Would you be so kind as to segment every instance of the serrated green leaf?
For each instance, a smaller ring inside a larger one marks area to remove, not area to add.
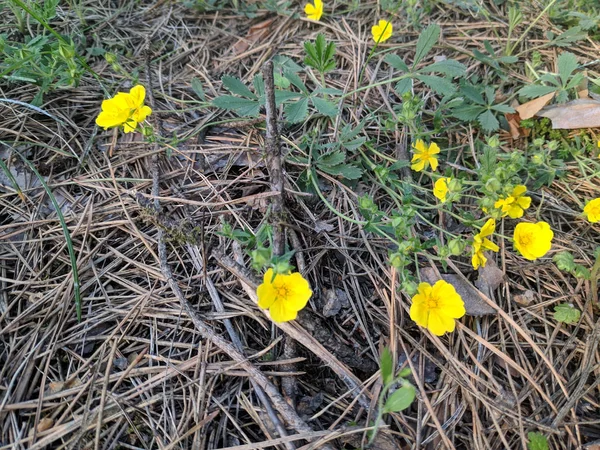
[[[570,273],[574,270],[575,266],[574,256],[570,252],[566,251],[562,251],[554,255],[553,260],[559,270],[564,271]]]
[[[534,85],[528,85],[530,86],[525,86],[516,93],[527,98],[537,98],[550,93],[554,92],[558,89],[552,86]]]
[[[295,92],[284,90],[275,90],[275,101],[278,106],[288,101],[302,97],[302,94]]]
[[[289,79],[292,84],[300,90],[305,93],[309,92],[306,86],[301,79],[296,73],[292,72],[284,71],[284,74],[287,79]]]
[[[336,166],[345,162],[346,156],[342,151],[337,150],[320,156],[316,162],[320,168],[325,167],[329,167]]]
[[[576,264],[574,269],[572,273],[577,278],[589,280],[591,277],[591,272],[587,267],[577,264]]]
[[[382,380],[385,386],[393,380],[393,358],[388,348],[386,346],[382,352],[380,358],[380,365]]]
[[[387,54],[384,59],[384,63],[385,62],[394,68],[401,71],[405,72],[409,72],[410,70],[406,63],[398,55],[394,54]]]
[[[450,81],[444,78],[433,75],[417,75],[416,78],[423,82],[430,88],[436,92],[442,95],[450,95],[456,92],[456,86]]]
[[[467,98],[473,102],[482,105],[486,104],[483,98],[482,94],[476,87],[469,84],[463,84],[460,89],[460,93]]]
[[[394,90],[398,96],[402,97],[403,94],[412,90],[413,81],[412,78],[406,78],[401,80],[395,85]]]
[[[514,113],[515,111],[515,109],[507,105],[503,104],[498,104],[491,106],[491,109],[498,112],[505,113]]]
[[[550,43],[555,46],[564,47],[568,46],[574,42],[587,38],[588,33],[582,30],[580,26],[576,26],[568,29],[564,32],[554,38]]]
[[[242,81],[235,77],[225,75],[221,79],[224,87],[225,87],[233,94],[252,99],[257,99],[257,96],[249,90],[249,89]]]
[[[457,118],[461,120],[468,121],[472,121],[476,119],[482,113],[486,110],[485,106],[464,104],[459,106],[452,109],[452,115]]]
[[[359,148],[366,142],[367,138],[363,136],[349,141],[343,141],[341,144],[344,148],[350,151],[353,151]]]
[[[361,178],[362,174],[362,170],[354,165],[348,164],[341,164],[336,166],[330,167],[324,167],[320,169],[331,175],[337,176],[341,176],[345,179],[349,180],[353,180]]]
[[[527,445],[529,450],[549,450],[547,439],[544,435],[536,432],[529,432],[528,437],[529,441]]]
[[[579,64],[575,55],[569,52],[563,52],[558,58],[557,63],[558,73],[563,85],[566,85],[567,81],[570,76],[577,68]]]
[[[241,116],[246,116],[255,117],[259,115],[261,104],[256,100],[252,100],[244,98],[226,95],[213,99],[212,104],[217,107],[228,110],[234,110]]]
[[[308,113],[308,98],[305,97],[294,103],[289,103],[285,106],[284,111],[286,115],[287,120],[292,123],[297,123],[303,121],[307,117]]]
[[[193,90],[200,100],[205,101],[206,101],[206,99],[204,91],[202,82],[196,77],[193,77],[191,81],[191,86]]]
[[[312,102],[317,111],[322,114],[329,117],[334,117],[339,113],[337,105],[327,100],[323,99],[319,97],[311,97]]]
[[[389,396],[385,404],[383,409],[385,413],[395,412],[399,412],[406,409],[411,405],[414,400],[416,396],[416,392],[415,387],[407,383],[403,386],[396,390],[393,394]]]
[[[264,95],[265,91],[264,84],[264,82],[262,74],[259,74],[254,77],[253,82],[254,87],[256,96],[260,97]]]
[[[464,75],[466,72],[466,66],[459,62],[455,60],[450,59],[436,62],[425,67],[419,70],[419,72],[424,73],[424,72],[431,73],[435,72],[444,74],[451,77],[456,77]]]
[[[484,131],[492,132],[498,130],[500,124],[494,115],[490,110],[487,110],[477,118],[477,119],[481,126]]]
[[[554,311],[554,319],[559,322],[563,322],[568,324],[572,324],[578,322],[581,314],[581,312],[571,304],[564,303],[555,306]]]
[[[417,42],[416,47],[415,56],[413,64],[413,68],[425,57],[437,42],[439,38],[440,34],[440,27],[436,24],[430,24],[421,34]]]

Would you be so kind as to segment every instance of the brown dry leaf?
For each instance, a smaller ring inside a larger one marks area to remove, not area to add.
[[[504,280],[504,273],[497,265],[493,259],[488,259],[487,264],[478,270],[478,278],[475,282],[475,286],[488,297],[491,298],[492,291],[496,289]]]
[[[461,297],[465,305],[467,315],[476,316],[481,316],[494,314],[496,313],[495,309],[488,305],[480,296],[478,290],[474,288],[471,284],[464,282],[462,278],[456,275],[448,274],[442,274],[442,278],[447,282],[453,285],[457,292]],[[433,284],[440,279],[432,268],[423,268],[420,273],[423,280]]]
[[[513,140],[518,139],[522,137],[527,137],[530,133],[530,129],[526,128],[523,128],[520,126],[521,120],[519,113],[505,113],[505,117],[508,123],[510,131],[510,134]]]
[[[533,291],[529,290],[527,290],[522,293],[518,294],[513,297],[514,301],[523,306],[527,306],[531,304],[535,299],[535,295]]]
[[[522,121],[533,117],[543,108],[554,98],[555,93],[553,92],[540,97],[525,103],[514,108],[516,109]]]
[[[273,18],[259,23],[251,27],[250,28],[245,38],[239,39],[237,43],[233,47],[233,54],[238,55],[244,53],[251,45],[267,36],[269,34],[271,26],[275,19]]]
[[[47,430],[53,427],[54,423],[54,419],[47,417],[41,419],[37,427],[37,432],[42,432]]]
[[[591,128],[600,127],[600,101],[591,99],[577,99],[564,104],[546,107],[537,113],[537,116],[549,118],[552,122],[552,129],[570,129]]]

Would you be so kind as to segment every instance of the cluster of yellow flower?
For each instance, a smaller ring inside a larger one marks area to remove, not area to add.
[[[379,20],[377,24],[373,26],[371,31],[372,33],[373,40],[378,44],[385,41],[391,37],[393,32],[393,26],[390,21],[383,20]],[[319,21],[322,17],[324,8],[322,0],[314,0],[314,3],[306,3],[304,10],[309,20]]]
[[[144,105],[146,92],[144,86],[140,85],[136,85],[131,89],[129,93],[119,92],[112,98],[103,101],[101,105],[101,111],[96,120],[96,124],[105,129],[122,126],[125,134],[136,130],[138,124],[144,121],[152,112],[151,108]]]

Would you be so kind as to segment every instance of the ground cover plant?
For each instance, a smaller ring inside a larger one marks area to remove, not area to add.
[[[590,2],[559,0],[532,2],[428,0],[361,2],[351,0],[298,2],[272,0],[113,2],[5,0],[0,5],[4,20],[0,27],[0,448],[404,449],[439,448],[494,449],[592,449],[600,446],[600,328],[599,311],[600,243],[598,23],[600,14]]]

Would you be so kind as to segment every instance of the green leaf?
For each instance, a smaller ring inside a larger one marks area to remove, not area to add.
[[[306,117],[308,113],[308,98],[303,98],[298,101],[294,103],[290,103],[285,106],[284,111],[286,115],[288,121],[292,123],[297,123],[303,121]]]
[[[279,88],[287,89],[290,87],[291,83],[289,79],[277,72],[274,72],[274,84]]]
[[[452,109],[452,115],[460,120],[469,121],[475,120],[478,116],[486,110],[485,106],[475,105],[463,104]]]
[[[572,324],[578,322],[581,314],[581,312],[571,304],[564,303],[555,306],[554,311],[554,319],[559,322],[563,322],[568,324]]]
[[[217,107],[228,110],[234,110],[241,116],[246,116],[255,117],[259,115],[261,104],[257,101],[244,98],[226,95],[213,99],[212,104]]]
[[[396,390],[393,394],[389,396],[383,408],[384,413],[397,412],[407,409],[411,405],[414,400],[416,396],[416,391],[414,387],[410,384],[406,383],[405,385]]]
[[[193,90],[201,101],[206,101],[206,99],[202,83],[197,77],[193,77],[191,81],[191,86]]]
[[[367,138],[363,136],[349,141],[343,141],[341,144],[344,148],[350,151],[353,151],[359,148],[366,142]]]
[[[265,91],[264,84],[264,82],[262,74],[259,74],[254,77],[253,82],[254,87],[256,96],[260,97],[264,95]]]
[[[284,90],[275,90],[275,99],[276,105],[280,105],[288,101],[302,97],[302,94],[295,92]]]
[[[348,180],[353,180],[361,178],[362,174],[362,170],[354,165],[348,164],[341,164],[336,166],[330,167],[322,167],[321,169],[328,174],[336,176],[340,176]]]
[[[336,116],[339,112],[336,104],[324,99],[317,97],[311,97],[312,102],[317,111],[325,116],[332,117]]]
[[[577,68],[579,64],[575,55],[569,52],[563,52],[558,58],[557,62],[558,72],[560,78],[564,87],[565,86],[570,76]]]
[[[491,106],[491,107],[492,110],[503,113],[513,113],[515,112],[514,108],[504,104],[498,104],[496,105]]]
[[[257,99],[257,96],[249,90],[247,86],[237,78],[230,76],[226,75],[221,78],[223,85],[232,93],[244,97],[253,99]]]
[[[321,168],[329,166],[329,167],[338,165],[344,163],[346,158],[345,154],[341,151],[337,150],[323,155],[317,160],[317,165]]]
[[[332,42],[327,43],[323,34],[319,33],[314,43],[306,41],[304,44],[305,51],[307,55],[304,60],[305,64],[314,68],[322,74],[332,70],[335,68],[335,61],[334,57],[335,51],[335,44]]]
[[[455,60],[450,59],[433,63],[419,70],[419,72],[435,72],[444,74],[451,77],[456,77],[464,75],[466,72],[466,66],[459,62]]]
[[[570,252],[566,251],[562,251],[554,255],[553,260],[559,270],[564,271],[570,273],[575,269],[575,265],[574,256]]]
[[[391,354],[389,348],[385,347],[382,352],[380,358],[380,366],[382,379],[385,386],[393,380],[393,358]]]
[[[412,90],[413,80],[410,78],[406,78],[399,81],[394,88],[394,90],[398,96],[402,97],[403,94]]]
[[[542,96],[557,91],[556,87],[539,85],[530,85],[522,88],[516,93],[520,95],[527,98],[537,98]]]
[[[527,445],[529,450],[549,450],[547,439],[544,435],[536,432],[529,432],[528,437],[529,441]]]
[[[450,95],[456,92],[456,86],[450,81],[444,78],[433,75],[417,75],[416,78],[425,83],[429,87],[437,93],[444,95]]]
[[[487,104],[483,98],[482,94],[475,86],[468,84],[461,85],[460,93],[467,98],[473,102],[482,105]]]
[[[398,55],[394,54],[387,54],[384,59],[384,63],[385,62],[394,68],[401,71],[405,72],[409,72],[410,70],[406,63]]]
[[[289,71],[284,71],[284,74],[287,79],[296,87],[303,92],[307,94],[308,90],[306,86],[301,79],[296,73]]]
[[[416,49],[413,67],[416,67],[419,62],[425,57],[437,42],[439,38],[440,34],[440,27],[436,24],[431,24],[420,35],[416,45]]]
[[[582,30],[580,26],[576,26],[568,29],[564,32],[553,39],[550,44],[555,46],[564,47],[568,46],[573,43],[587,38],[588,33]]]
[[[477,119],[481,126],[485,131],[492,132],[498,130],[499,126],[499,122],[491,111],[487,110],[482,114]]]

